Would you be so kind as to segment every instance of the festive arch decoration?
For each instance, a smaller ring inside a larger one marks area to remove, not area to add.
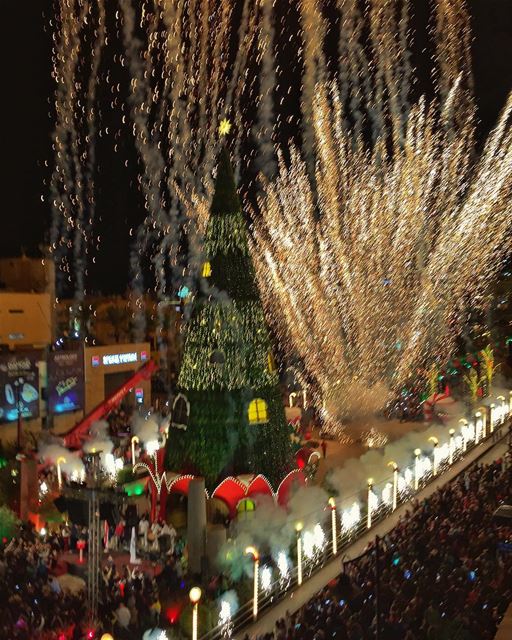
[[[287,503],[294,484],[305,485],[306,481],[304,474],[300,469],[295,469],[286,475],[275,493],[270,482],[262,473],[253,477],[247,476],[236,477],[232,476],[225,478],[214,490],[210,496],[205,488],[206,499],[213,498],[220,500],[228,507],[231,518],[236,516],[238,505],[245,499],[253,499],[258,495],[268,495],[281,506]],[[191,474],[179,474],[163,471],[163,463],[164,449],[161,448],[151,456],[146,456],[134,465],[134,471],[143,470],[148,473],[147,481],[151,490],[152,518],[156,516],[157,500],[160,496],[160,507],[159,518],[165,518],[167,494],[176,493],[188,496],[190,482],[197,477]]]
[[[281,482],[277,490],[277,502],[280,506],[284,506],[288,501],[292,488],[297,485],[302,486],[306,486],[306,479],[301,469],[294,469],[286,475],[284,479]]]
[[[222,500],[228,507],[230,512],[230,516],[233,517],[236,515],[236,510],[238,503],[246,497],[246,488],[245,484],[235,477],[228,477],[223,480],[215,489],[212,493],[212,498],[216,498]]]
[[[268,405],[263,399],[259,398],[255,398],[249,403],[248,412],[248,419],[250,424],[262,424],[268,422]]]
[[[261,474],[260,474],[252,479],[247,488],[246,492],[247,496],[266,495],[276,498],[271,485],[267,478]]]
[[[190,412],[190,404],[187,398],[183,393],[179,393],[174,400],[172,410],[172,418],[171,423],[173,427],[185,430],[187,429]]]

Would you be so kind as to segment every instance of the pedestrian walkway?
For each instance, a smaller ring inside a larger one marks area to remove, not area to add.
[[[273,607],[262,614],[260,619],[249,627],[241,630],[234,636],[235,640],[241,640],[248,634],[251,638],[258,635],[272,632],[276,621],[285,617],[287,611],[293,613],[302,607],[318,592],[342,572],[343,562],[356,558],[361,555],[376,536],[382,537],[395,527],[399,521],[411,507],[411,500],[399,506],[390,516],[373,527],[367,533],[357,540],[300,586],[291,591]],[[468,452],[464,458],[453,464],[451,468],[433,481],[415,496],[414,500],[422,501],[430,496],[440,487],[450,482],[476,461],[488,463],[504,455],[507,450],[508,431],[507,427],[503,425],[502,430],[503,435],[499,441],[495,442],[489,440]]]

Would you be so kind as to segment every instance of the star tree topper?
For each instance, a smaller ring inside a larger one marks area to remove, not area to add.
[[[219,129],[219,136],[223,136],[227,135],[230,131],[232,126],[230,121],[226,118],[225,118],[220,122]]]

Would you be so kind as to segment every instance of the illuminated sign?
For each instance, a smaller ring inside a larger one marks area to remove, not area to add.
[[[135,396],[137,404],[143,404],[144,398],[144,392],[143,388],[136,388],[135,391]]]
[[[130,363],[137,362],[138,359],[137,352],[127,352],[129,353],[113,354],[108,354],[104,355],[102,361],[104,366],[117,365],[125,364]]]
[[[21,412],[22,417],[27,419],[39,417],[39,377],[38,362],[41,354],[35,352],[24,354],[8,354],[0,356],[0,422],[10,422],[18,419],[18,413]]]
[[[144,362],[148,359],[148,356],[147,351],[141,351],[141,361]]]
[[[77,351],[57,351],[49,353],[48,364],[48,406],[51,413],[58,414],[67,412],[76,411],[83,408],[83,396],[84,392],[83,371],[83,359],[81,353]]]
[[[93,367],[96,367],[100,365],[100,357],[98,356],[92,356],[91,362]]]

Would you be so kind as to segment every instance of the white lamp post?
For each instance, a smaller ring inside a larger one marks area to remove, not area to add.
[[[481,407],[479,410],[481,422],[481,428],[482,438],[485,439],[487,435],[487,412],[486,407]]]
[[[420,474],[420,467],[419,458],[421,454],[421,449],[417,448],[414,450],[415,460],[415,466],[414,483],[414,487],[415,491],[418,491],[419,486]]]
[[[138,436],[134,435],[131,439],[131,443],[132,461],[132,468],[134,464],[135,465],[136,460],[135,459],[135,443],[139,443],[140,442]]]
[[[259,554],[257,550],[254,546],[248,546],[245,550],[245,554],[249,554],[253,556],[254,564],[254,575],[253,598],[253,619],[256,620],[258,613],[258,602],[259,580]]]
[[[475,424],[475,444],[478,444],[480,439],[480,435],[482,424],[482,415],[480,411],[476,411],[474,418]]]
[[[337,537],[336,514],[336,506],[334,498],[330,497],[328,502],[331,509],[331,518],[332,540],[332,545],[333,555],[337,555]]]
[[[373,478],[369,478],[367,482],[368,482],[367,503],[367,529],[371,528],[372,522],[372,496],[373,482]]]
[[[463,444],[463,450],[465,453],[467,449],[467,445],[466,432],[468,423],[466,419],[461,419],[460,418],[459,423],[461,426],[461,433]]]
[[[57,458],[57,470],[58,484],[60,490],[62,487],[62,480],[61,463],[66,463],[66,458],[62,456],[61,456]]]
[[[198,587],[193,587],[189,592],[189,598],[191,603],[193,607],[192,614],[192,640],[197,640],[198,636],[198,604],[200,600],[202,595],[202,590]]]
[[[393,461],[391,461],[387,464],[393,468],[393,488],[392,507],[392,511],[396,510],[397,506],[398,486],[398,465]]]
[[[302,583],[302,541],[301,532],[303,528],[302,522],[298,522],[295,526],[297,537],[297,557],[298,579],[298,585],[300,586]]]
[[[454,452],[455,446],[455,441],[454,437],[455,431],[452,427],[449,431],[450,438],[449,445],[449,464],[452,465],[453,463]]]
[[[502,394],[496,398],[500,401],[499,421],[501,425],[505,420],[506,417],[505,412],[505,398]]]
[[[437,438],[433,436],[429,438],[429,441],[433,443],[434,448],[433,453],[433,476],[437,476],[437,447],[439,442]]]

